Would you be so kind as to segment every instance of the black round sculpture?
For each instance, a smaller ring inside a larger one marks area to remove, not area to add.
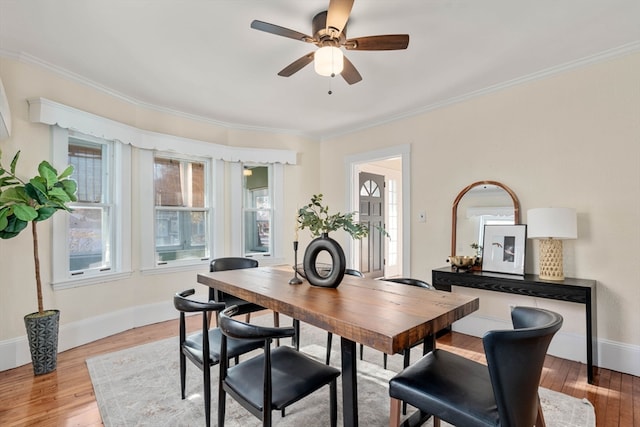
[[[339,244],[325,233],[313,240],[306,248],[303,261],[303,265],[306,278],[311,285],[322,287],[334,288],[338,286],[342,280],[346,269],[346,260],[344,252]],[[321,269],[322,274],[318,271],[317,258],[324,251],[328,252],[332,260],[329,270]]]

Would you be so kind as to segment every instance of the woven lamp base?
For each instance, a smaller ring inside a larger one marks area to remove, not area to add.
[[[539,241],[539,265],[540,269],[539,278],[545,280],[555,280],[560,281],[564,280],[563,265],[563,247],[562,240],[552,239],[544,239]]]

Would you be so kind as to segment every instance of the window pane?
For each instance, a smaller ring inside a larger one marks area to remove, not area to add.
[[[103,159],[102,146],[95,144],[89,144],[78,139],[70,137],[68,152],[69,163],[74,166],[74,172],[73,177],[77,182],[77,197],[79,202],[89,202],[98,203],[102,202],[103,184],[102,180],[103,176]]]
[[[271,243],[272,214],[273,216],[271,193],[269,186],[269,174],[270,170],[269,166],[244,165],[243,172],[244,181],[243,198],[243,210],[244,254],[253,254],[270,255]]]
[[[244,219],[245,251],[247,253],[269,253],[270,249],[270,231],[271,225],[270,211],[262,210],[257,211],[245,211]]]
[[[189,207],[199,207],[201,208],[205,206],[205,192],[204,169],[204,163],[189,163],[191,175],[190,183],[191,181],[190,200]]]
[[[70,271],[75,271],[89,269],[101,269],[110,267],[108,252],[108,235],[105,225],[109,223],[108,219],[109,213],[108,208],[75,208],[70,216],[69,233],[69,250],[70,254],[69,267]]]
[[[194,211],[156,210],[156,253],[158,261],[163,262],[167,261],[191,259],[200,259],[208,257],[207,238],[207,213],[202,211]]]
[[[181,162],[177,160],[160,158],[155,158],[154,167],[154,176],[155,202],[157,206],[183,206],[182,191]]]
[[[156,157],[154,163],[154,179],[155,201],[156,206],[172,206],[199,207],[201,208],[205,206],[205,188],[204,163],[183,161],[176,159],[169,159]]]

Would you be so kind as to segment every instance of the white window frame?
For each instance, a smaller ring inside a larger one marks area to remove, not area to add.
[[[113,224],[110,230],[110,249],[112,253],[110,270],[88,269],[72,273],[69,268],[69,259],[70,255],[68,246],[69,224],[69,215],[56,215],[52,218],[53,222],[52,257],[52,285],[54,289],[62,289],[95,284],[127,277],[131,275],[131,227],[130,223],[131,213],[130,201],[131,195],[131,173],[130,166],[131,150],[130,146],[118,142],[102,139],[110,148],[110,159],[106,162],[109,170],[105,174],[110,177],[109,186],[112,192],[110,196],[113,208],[111,213]],[[61,165],[65,166],[69,164],[68,153],[70,130],[51,125],[53,161],[55,166]],[[87,136],[87,140],[96,141],[101,139]],[[83,135],[75,135],[81,139]]]
[[[141,221],[141,227],[144,231],[145,239],[142,240],[142,246],[143,256],[145,260],[145,269],[148,270],[151,266],[151,261],[150,257],[153,257],[154,269],[162,270],[190,268],[194,266],[199,268],[203,265],[208,264],[214,253],[213,241],[217,238],[217,234],[213,232],[214,228],[214,209],[213,200],[215,200],[212,189],[214,181],[212,171],[213,167],[211,158],[191,156],[171,152],[166,152],[143,150],[151,155],[151,171],[150,175],[151,181],[150,185],[141,181],[141,189],[147,188],[151,191],[141,191],[141,193],[151,193],[152,214],[148,214],[148,205],[149,201],[143,202],[140,210],[144,212]],[[158,261],[156,253],[156,223],[155,219],[156,215],[156,205],[153,195],[155,194],[154,187],[154,182],[153,167],[156,157],[180,161],[204,163],[205,197],[205,204],[204,209],[207,213],[207,223],[206,227],[209,234],[207,241],[207,248],[208,256],[203,258],[198,259],[194,258],[190,259],[167,261]],[[149,231],[151,234],[151,240],[149,241]],[[149,177],[145,176],[145,181]]]
[[[140,191],[140,229],[141,269],[144,274],[156,274],[187,270],[195,270],[202,271],[202,266],[208,266],[209,262],[219,253],[222,253],[224,242],[224,225],[221,218],[217,213],[217,195],[223,194],[224,176],[220,173],[221,167],[220,162],[207,157],[191,156],[174,152],[165,152],[150,150],[138,150],[138,166],[140,189],[150,189]],[[204,162],[205,166],[205,207],[207,211],[208,249],[209,257],[198,259],[179,260],[158,262],[156,255],[155,236],[155,215],[156,207],[154,197],[154,160],[156,156],[184,161]]]
[[[281,264],[285,262],[283,251],[284,225],[284,202],[283,198],[284,190],[284,166],[280,163],[260,163],[249,162],[245,164],[269,166],[269,191],[272,205],[271,246],[269,254],[252,253],[248,256],[259,261],[260,265],[268,265]],[[231,255],[244,257],[244,213],[243,163],[238,162],[229,164],[231,214],[231,218],[239,218],[239,221],[231,221]]]

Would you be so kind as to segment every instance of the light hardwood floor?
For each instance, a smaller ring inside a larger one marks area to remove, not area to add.
[[[53,373],[34,377],[30,364],[0,373],[0,426],[103,426],[85,362],[86,358],[154,341],[176,335],[177,331],[177,321],[168,321],[131,330],[60,353],[58,357],[58,369]],[[541,386],[580,398],[586,398],[594,404],[598,427],[619,427],[640,426],[640,378],[605,369],[598,369],[595,378],[595,385],[588,385],[586,378],[586,368],[584,364],[549,356],[546,361]],[[484,359],[481,339],[452,332],[438,340],[438,346],[480,361]],[[189,330],[198,330],[199,318],[189,320]]]

